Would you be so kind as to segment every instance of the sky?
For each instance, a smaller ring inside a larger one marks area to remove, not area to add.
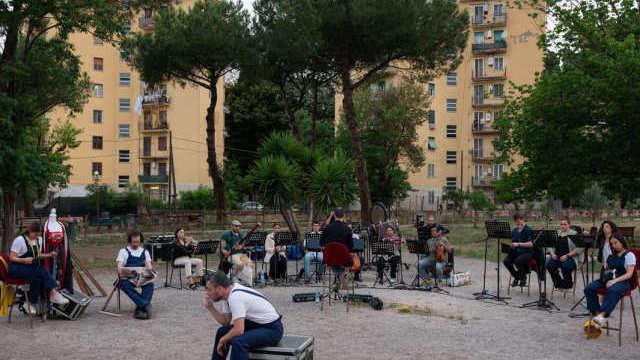
[[[252,8],[252,5],[254,1],[255,0],[242,0],[242,4],[243,3],[245,8],[249,10],[253,9]]]

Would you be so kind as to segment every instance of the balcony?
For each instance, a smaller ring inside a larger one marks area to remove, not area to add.
[[[138,18],[138,25],[140,29],[144,30],[148,30],[152,29],[154,25],[154,21],[153,17],[152,17],[143,16]]]
[[[151,151],[150,149],[144,148],[140,157],[142,159],[165,159],[169,157],[169,155],[168,151],[162,151],[156,150],[158,151]]]
[[[138,178],[139,183],[146,184],[165,184],[169,182],[169,178],[168,175],[139,175]]]
[[[482,16],[472,16],[472,26],[477,29],[486,28],[490,28],[494,26],[506,26],[506,14],[499,14],[492,17]]]
[[[474,134],[483,134],[487,135],[491,134],[495,134],[499,133],[499,131],[488,124],[484,123],[479,123],[475,122],[473,123],[472,132]]]
[[[143,100],[142,103],[143,107],[150,106],[167,106],[170,104],[170,100],[169,96],[165,95],[158,95],[148,94],[143,96]]]
[[[484,188],[488,188],[495,187],[494,182],[496,179],[491,176],[486,176],[482,177],[472,177],[472,185],[473,187]]]
[[[497,96],[492,95],[488,96],[474,96],[472,104],[474,108],[479,108],[494,107],[503,106],[505,102],[505,98]]]
[[[476,69],[472,69],[472,80],[478,82],[488,81],[505,80],[506,78],[506,66],[501,69],[496,69],[492,67],[482,68]]]
[[[167,122],[156,122],[156,123],[149,121],[144,121],[140,131],[149,133],[158,132],[164,132],[168,131],[169,127]]]
[[[472,44],[472,52],[475,54],[483,54],[502,53],[506,52],[507,46],[505,40],[498,40],[492,43],[476,43]]]
[[[469,151],[471,156],[474,161],[481,161],[479,162],[488,161],[492,161],[495,159],[493,155],[494,154],[486,154],[484,153],[482,148],[474,148]]]

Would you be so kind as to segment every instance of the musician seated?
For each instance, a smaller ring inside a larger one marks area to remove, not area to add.
[[[283,337],[284,331],[281,316],[273,305],[264,295],[257,291],[232,282],[224,273],[219,271],[207,276],[206,287],[207,291],[204,302],[205,307],[216,321],[222,326],[217,329],[211,360],[217,360],[226,359],[229,351],[231,359],[249,359],[249,352],[252,348],[277,345]],[[223,301],[219,310],[215,308],[214,302]]]
[[[185,237],[185,232],[183,228],[178,228],[175,233],[175,238],[174,257],[173,264],[179,266],[184,266],[187,281],[189,288],[193,290],[197,289],[203,269],[203,260],[193,256],[196,246],[196,242],[190,237]],[[195,267],[195,276],[192,272],[192,266]]]
[[[631,288],[630,280],[634,273],[636,266],[636,258],[634,254],[628,250],[628,246],[625,239],[616,239],[615,237],[608,240],[613,253],[607,258],[606,265],[606,271],[604,268],[601,274],[601,278],[588,284],[584,291],[587,302],[587,306],[593,317],[593,320],[599,325],[603,325],[608,317],[613,311],[625,292]],[[601,305],[598,295],[599,290],[607,288]]]
[[[312,261],[318,261],[318,272],[323,274],[323,252],[319,249],[315,249],[316,251],[310,250],[312,251],[307,250],[304,258],[304,279],[305,283],[309,283],[312,270]],[[304,245],[305,249],[308,249],[309,244],[307,242],[309,238],[313,235],[317,235],[321,234],[320,228],[320,224],[316,221],[312,224],[312,231],[308,233],[305,237],[304,241]]]
[[[427,242],[428,255],[422,256],[419,262],[419,273],[422,278],[427,278],[431,274],[435,274],[436,280],[442,280],[444,277],[444,272],[448,262],[448,254],[451,253],[451,246],[447,238],[443,236],[442,230],[439,227],[435,226],[430,228],[431,235]]]
[[[235,276],[247,286],[253,286],[253,271],[251,268],[250,263],[245,260],[249,258],[245,255],[245,247],[239,243],[243,239],[243,235],[240,231],[242,224],[237,220],[233,220],[231,224],[231,230],[223,233],[220,239],[225,243],[222,252],[225,260],[230,262],[234,269]]]
[[[383,273],[386,262],[390,264],[390,277],[391,283],[397,283],[396,276],[398,271],[398,267],[401,261],[400,255],[383,255],[379,256],[376,263],[377,271],[377,278],[381,285],[383,282]],[[402,240],[395,232],[394,228],[391,226],[387,226],[385,230],[385,234],[383,238],[382,237],[382,242],[390,243],[394,244],[394,248],[401,244]]]
[[[48,295],[51,302],[56,304],[63,305],[70,302],[56,290],[57,284],[55,280],[46,268],[40,264],[40,260],[46,258],[51,258],[58,255],[55,251],[48,253],[42,253],[43,245],[42,239],[39,235],[41,231],[40,223],[32,223],[24,234],[19,236],[14,239],[10,249],[9,257],[8,278],[24,279],[28,280],[29,284],[29,293],[28,291],[29,303],[24,307],[28,314],[34,315],[38,312],[33,305],[38,303],[40,296],[44,289]]]
[[[132,230],[128,236],[128,245],[124,248],[120,249],[116,259],[118,273],[121,278],[119,284],[122,291],[133,301],[136,306],[134,313],[134,317],[138,319],[146,319],[150,318],[151,312],[151,305],[154,289],[153,283],[149,283],[141,286],[141,292],[138,292],[133,282],[125,278],[126,273],[122,268],[143,268],[150,271],[153,270],[151,257],[148,251],[142,247],[143,237],[142,233],[137,230]]]
[[[276,236],[281,230],[281,225],[275,222],[272,228],[272,232],[268,234],[265,240],[265,250],[266,252],[264,261],[269,267],[269,277],[273,280],[280,278],[286,278],[287,264],[286,247],[280,246],[276,246],[275,242]]]
[[[441,234],[445,234],[449,233],[449,229],[446,227],[437,223],[434,215],[428,215],[426,224],[422,225],[417,228],[418,233],[424,232],[425,233],[430,235],[431,233],[431,228],[436,227],[443,233]]]
[[[503,261],[503,263],[513,278],[512,287],[521,286],[526,286],[527,276],[529,272],[529,262],[534,256],[532,237],[533,231],[525,222],[523,215],[517,213],[513,216],[517,226],[512,231],[512,242],[510,245],[511,249]]]
[[[327,219],[325,223],[326,225],[321,236],[321,246],[325,247],[328,243],[335,242],[345,245],[349,252],[353,252],[353,241],[352,234],[348,227],[345,223],[346,219],[343,208],[336,208]],[[344,267],[333,267],[334,274],[338,277],[344,273],[345,269]]]
[[[572,274],[577,265],[574,258],[577,254],[576,247],[571,238],[573,236],[577,235],[576,231],[570,228],[570,220],[566,217],[560,220],[560,228],[554,250],[550,252],[546,265],[551,277],[555,288],[560,289],[571,289],[573,286],[573,281]],[[561,270],[562,275],[559,274]]]
[[[352,231],[352,236],[354,247],[354,256],[358,256],[356,252],[363,251],[363,250],[364,249],[360,250],[357,249],[357,245],[360,241],[360,234],[353,232],[353,224],[349,221],[347,225],[350,231]],[[361,276],[361,272],[362,272],[361,268],[358,268],[354,273],[354,281],[358,282],[362,282]]]

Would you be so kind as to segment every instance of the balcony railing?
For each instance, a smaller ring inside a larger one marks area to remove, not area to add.
[[[165,95],[144,95],[143,98],[143,103],[142,101],[143,106],[163,105],[167,105],[171,102],[169,96]]]
[[[143,126],[143,130],[147,131],[162,130],[167,130],[168,128],[168,123],[164,122],[154,123],[149,121],[145,121]]]
[[[473,125],[472,131],[473,133],[486,134],[498,133],[498,130],[490,126],[489,124],[483,123],[474,122]]]
[[[498,14],[489,19],[484,15],[480,16],[475,16],[477,15],[472,16],[472,25],[475,27],[485,27],[498,26],[502,26],[506,25],[506,14]]]
[[[153,151],[149,148],[143,148],[143,151],[141,157],[144,158],[168,158],[168,151],[165,150],[161,151],[162,150]]]
[[[488,67],[486,68],[472,69],[472,79],[475,81],[482,81],[501,80],[506,78],[506,66],[501,69],[496,69],[492,67]]]
[[[472,51],[475,53],[491,53],[502,52],[506,51],[507,46],[505,40],[498,40],[492,43],[476,43],[472,44]]]
[[[472,185],[475,187],[493,187],[494,185],[493,183],[495,179],[491,176],[486,176],[484,177],[472,177]]]
[[[168,183],[169,179],[168,175],[139,175],[138,177],[139,183],[147,183],[145,184],[154,183],[159,184]]]
[[[493,16],[493,24],[498,25],[502,25],[506,24],[507,18],[506,14],[499,14]]]
[[[486,107],[495,106],[499,106],[504,105],[505,99],[504,97],[499,97],[491,95],[487,97],[483,96],[474,96],[472,105],[475,107],[479,107],[488,106]]]
[[[152,28],[154,25],[154,21],[153,17],[141,16],[143,17],[139,17],[138,21],[138,25],[140,29],[144,29],[143,30]]]
[[[469,151],[471,156],[473,160],[484,161],[489,160],[493,160],[494,158],[493,154],[489,154],[484,152],[482,148],[474,148]]]

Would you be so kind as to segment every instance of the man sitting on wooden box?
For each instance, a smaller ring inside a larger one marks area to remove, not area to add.
[[[284,332],[281,316],[272,304],[264,295],[253,289],[232,282],[221,270],[213,274],[207,276],[206,288],[207,292],[204,302],[205,307],[216,321],[222,325],[217,332],[213,349],[212,360],[219,360],[226,359],[231,345],[231,360],[249,359],[249,352],[252,348],[277,345],[282,338]],[[214,303],[223,300],[220,310],[216,309]]]

